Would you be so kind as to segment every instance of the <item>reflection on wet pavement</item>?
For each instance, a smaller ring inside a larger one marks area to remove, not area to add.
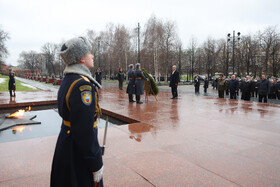
[[[178,100],[170,100],[171,92],[159,92],[157,103],[151,96],[148,102],[141,105],[134,103],[129,103],[125,89],[121,91],[116,87],[100,89],[100,104],[103,110],[117,114],[123,119],[132,121],[129,125],[112,126],[108,129],[106,151],[104,158],[104,182],[105,186],[222,186],[279,186],[280,166],[280,106],[276,105],[238,100],[221,99],[212,97],[199,96],[180,94]],[[1,166],[0,175],[0,185],[11,186],[21,184],[25,186],[49,186],[50,168],[57,135],[3,143],[0,143]],[[103,139],[104,129],[99,128],[99,140]],[[52,125],[51,121],[44,125]]]

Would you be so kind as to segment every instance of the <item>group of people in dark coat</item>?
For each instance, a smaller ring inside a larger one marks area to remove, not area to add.
[[[276,80],[273,80],[269,81],[264,74],[261,79],[253,80],[250,76],[246,76],[246,78],[245,79],[240,81],[236,79],[235,75],[232,75],[231,79],[229,80],[224,80],[222,76],[216,80],[218,86],[219,98],[224,98],[224,92],[226,92],[226,95],[230,94],[230,99],[237,99],[238,94],[240,89],[241,93],[241,99],[244,100],[250,101],[251,97],[259,97],[258,101],[261,102],[267,103],[267,99],[276,99],[276,98],[280,99],[280,79],[276,84]]]
[[[143,80],[147,81],[149,80],[145,77],[140,69],[140,63],[137,63],[136,65],[136,69],[134,72],[134,65],[132,64],[129,65],[129,71],[127,72],[128,80],[128,84],[127,89],[126,91],[129,97],[129,102],[135,102],[133,99],[133,94],[137,95],[136,96],[136,102],[137,104],[141,104],[144,102],[140,101],[141,97],[144,93],[143,82]]]

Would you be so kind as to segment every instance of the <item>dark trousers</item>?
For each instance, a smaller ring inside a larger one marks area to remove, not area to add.
[[[14,96],[15,98],[15,90],[9,90],[10,94],[10,97],[13,97]],[[13,91],[14,93],[14,94],[12,93]]]
[[[230,99],[237,99],[237,93],[235,91],[234,93],[230,93]]]
[[[218,90],[219,99],[220,98],[224,98],[224,90]]]
[[[225,91],[227,96],[228,94],[229,96],[229,89],[226,89]]]
[[[259,102],[262,102],[262,99],[264,99],[264,103],[267,103],[267,95],[263,95],[259,94]]]
[[[136,102],[140,102],[140,95],[136,95]]]
[[[123,90],[123,81],[119,81],[119,89],[122,90]]]
[[[204,87],[204,93],[207,93],[207,89],[208,88]]]
[[[129,98],[129,101],[132,102],[133,100],[133,95],[132,94],[128,94]]]
[[[247,101],[250,101],[251,96],[250,92],[248,93],[242,93],[243,95],[243,99]]]
[[[199,86],[195,86],[195,93],[199,93]]]
[[[280,93],[278,93],[280,92],[276,93],[276,95],[279,101],[280,99]]]
[[[177,88],[178,86],[177,85],[173,85],[172,87],[171,85],[171,89],[173,98],[179,97],[178,96]]]

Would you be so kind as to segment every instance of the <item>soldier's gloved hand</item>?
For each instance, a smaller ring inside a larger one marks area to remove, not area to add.
[[[93,173],[94,182],[100,182],[103,176],[103,165],[98,171],[94,172]]]

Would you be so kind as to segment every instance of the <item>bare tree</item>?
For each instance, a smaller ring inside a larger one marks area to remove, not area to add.
[[[1,28],[1,24],[0,27],[0,72],[1,70],[1,65],[4,64],[4,58],[6,58],[9,53],[5,43],[9,38],[10,40],[9,34],[3,30]]]
[[[56,64],[56,54],[58,53],[57,49],[58,51],[58,45],[56,44],[51,43],[47,43],[43,45],[42,50],[44,57],[44,59],[48,66],[49,65],[50,65],[54,76],[55,74],[56,76],[55,62]]]
[[[20,53],[18,63],[27,69],[29,69],[31,72],[33,76],[35,71],[41,70],[41,55],[38,53],[34,51],[32,51],[26,52],[24,51]]]
[[[162,56],[162,52],[161,47],[163,42],[163,38],[164,28],[162,21],[157,19],[154,15],[148,21],[146,25],[145,24],[144,37],[143,49],[144,53],[144,62],[148,62],[149,66],[149,71],[152,71],[155,76],[156,80],[159,80],[160,74],[160,69],[159,60]]]
[[[277,41],[279,37],[279,33],[277,33],[276,28],[276,26],[271,26],[267,28],[261,33],[261,32],[257,35],[259,35],[260,43],[262,49],[265,55],[265,58],[263,63],[264,65],[264,69],[266,74],[270,73],[269,72],[269,68],[270,64],[269,63],[270,57],[272,53],[273,45],[275,46],[277,45]]]

